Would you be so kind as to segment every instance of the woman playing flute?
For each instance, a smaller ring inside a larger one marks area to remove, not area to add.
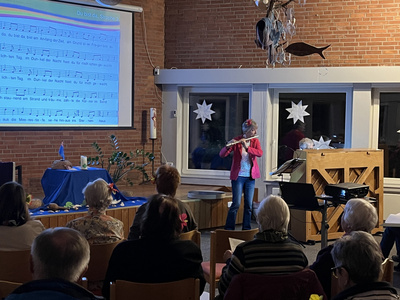
[[[225,227],[228,230],[235,230],[236,216],[241,200],[242,192],[244,192],[244,210],[242,228],[244,230],[251,229],[252,202],[253,200],[255,184],[255,179],[260,177],[260,173],[256,157],[261,157],[263,153],[258,138],[253,138],[256,134],[258,127],[256,121],[249,119],[242,124],[242,129],[243,135],[241,135],[228,142],[227,146],[221,149],[219,155],[223,158],[229,155],[232,151],[234,152],[230,174],[230,176],[232,187],[232,203],[228,212]]]

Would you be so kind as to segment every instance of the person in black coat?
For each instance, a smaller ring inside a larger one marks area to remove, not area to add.
[[[118,244],[114,250],[110,259],[103,287],[103,296],[109,299],[109,291],[110,281],[120,280],[124,280],[143,283],[158,283],[174,281],[190,278],[200,278],[200,293],[204,291],[205,281],[201,265],[202,261],[202,254],[200,249],[194,242],[187,240],[180,240],[179,236],[184,226],[184,220],[181,220],[179,208],[177,200],[169,196],[158,194],[151,198],[146,208],[143,218],[141,229],[142,234],[140,239],[126,241]]]

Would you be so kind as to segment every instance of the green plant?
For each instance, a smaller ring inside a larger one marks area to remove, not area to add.
[[[112,152],[109,158],[105,158],[102,149],[97,142],[93,142],[91,145],[96,151],[98,155],[95,157],[87,157],[88,166],[93,165],[100,165],[103,169],[107,163],[106,168],[112,178],[113,182],[116,183],[123,178],[127,182],[131,185],[133,185],[132,180],[126,176],[130,171],[135,170],[139,171],[143,176],[146,182],[150,179],[145,169],[148,164],[154,160],[154,154],[149,152],[144,152],[144,150],[137,149],[133,152],[131,151],[128,153],[119,150],[118,141],[115,135],[109,135],[110,144]],[[139,158],[143,158],[144,161],[147,157],[148,162],[142,164],[138,164],[132,161]]]

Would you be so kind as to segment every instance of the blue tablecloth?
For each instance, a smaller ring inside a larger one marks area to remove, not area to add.
[[[41,180],[42,187],[45,195],[43,202],[44,206],[50,203],[55,203],[63,207],[67,202],[71,202],[73,204],[82,204],[84,197],[82,191],[85,186],[90,182],[100,178],[104,179],[107,183],[112,183],[112,179],[107,170],[99,168],[88,168],[88,170],[83,170],[78,167],[75,167],[71,170],[61,170],[48,168],[45,172]],[[116,200],[121,200],[123,201],[135,199],[139,197],[126,197],[118,191],[112,196]]]

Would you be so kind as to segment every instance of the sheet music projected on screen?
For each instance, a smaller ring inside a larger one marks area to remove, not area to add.
[[[132,13],[58,2],[39,0],[1,0],[0,5],[0,37],[1,78],[0,91],[0,126],[88,126],[127,127],[132,125],[131,112],[132,92],[132,49],[128,50],[121,48],[132,48]],[[126,103],[122,104],[122,99],[127,99]]]

